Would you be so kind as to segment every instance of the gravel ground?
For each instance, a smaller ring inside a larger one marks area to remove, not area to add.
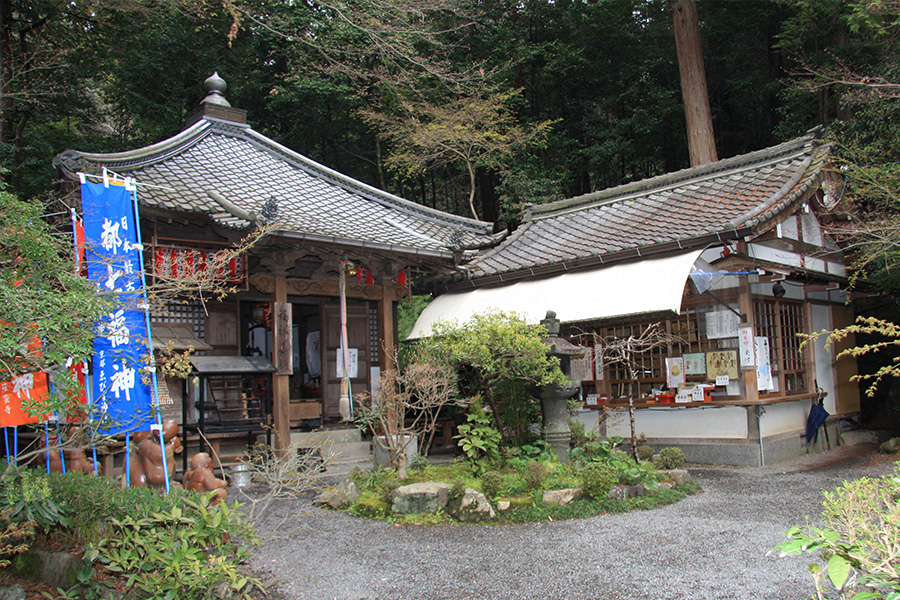
[[[850,479],[890,472],[894,463],[876,454],[874,444],[858,444],[766,468],[690,468],[705,492],[673,505],[649,511],[599,516],[591,519],[501,526],[400,526],[354,518],[345,514],[313,508],[307,501],[284,502],[270,508],[258,529],[264,543],[255,555],[253,566],[278,578],[278,591],[290,600],[412,599],[423,600],[510,599],[691,600],[744,598],[748,599],[808,600],[814,591],[806,566],[810,556],[779,558],[766,552],[786,539],[782,533],[821,511],[821,492]]]

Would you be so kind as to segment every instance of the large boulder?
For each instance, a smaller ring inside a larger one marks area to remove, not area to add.
[[[674,469],[668,470],[661,471],[662,474],[673,481],[677,485],[683,485],[692,481],[692,478],[686,469]]]
[[[26,600],[26,595],[23,586],[17,583],[13,583],[9,584],[4,584],[0,585],[0,600]]]
[[[16,557],[13,564],[16,572],[31,580],[46,584],[54,588],[68,588],[78,582],[78,574],[85,566],[83,560],[67,552],[51,552],[39,550],[32,550]]]
[[[463,496],[450,504],[449,510],[449,514],[459,521],[466,522],[477,522],[494,519],[496,515],[487,497],[482,493],[470,488],[466,488]]]
[[[312,501],[315,506],[326,506],[338,510],[350,505],[354,503],[360,497],[360,493],[356,485],[350,478],[346,478],[337,485],[328,488],[319,493],[317,497]]]
[[[610,491],[608,495],[608,499],[618,500],[641,497],[645,492],[644,485],[638,484],[637,485],[625,486],[614,486]]]
[[[561,506],[565,506],[573,500],[579,498],[583,491],[579,488],[566,488],[568,489],[552,490],[543,491],[542,501],[546,504],[552,504]]]
[[[391,510],[395,513],[402,514],[409,514],[433,512],[437,512],[446,508],[449,501],[449,494],[452,486],[446,483],[430,482],[416,483],[398,487],[393,493]]]

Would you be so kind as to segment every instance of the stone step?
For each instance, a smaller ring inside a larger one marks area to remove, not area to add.
[[[353,469],[358,468],[363,471],[368,471],[373,469],[374,467],[373,459],[370,457],[366,459],[360,459],[344,462],[334,462],[328,465],[328,467],[324,474],[326,477],[341,476],[347,476]]]
[[[343,463],[364,460],[373,461],[373,455],[371,443],[367,442],[355,442],[351,443],[340,443],[326,444],[321,447],[324,456],[333,456],[332,462],[339,463]]]
[[[309,432],[291,432],[291,444],[301,447],[308,447],[320,445],[327,443],[348,443],[361,442],[362,438],[360,430],[354,427],[353,428],[331,429],[321,430]]]

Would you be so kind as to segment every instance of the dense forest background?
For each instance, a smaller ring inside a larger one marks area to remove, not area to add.
[[[52,156],[66,148],[102,152],[132,149],[164,139],[182,130],[185,116],[203,97],[202,81],[216,70],[229,84],[226,96],[233,106],[246,109],[252,127],[291,148],[341,172],[423,204],[513,227],[524,204],[568,197],[686,167],[688,152],[669,0],[329,0],[0,0],[0,54],[3,68],[0,113],[0,165],[12,191],[23,197],[39,197],[53,190]],[[897,136],[893,134],[898,6],[897,0],[698,0],[699,20],[718,155],[727,157],[765,147],[825,124],[849,147],[875,151],[879,165],[894,160]]]

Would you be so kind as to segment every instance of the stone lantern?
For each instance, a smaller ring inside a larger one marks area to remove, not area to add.
[[[541,401],[542,407],[544,440],[555,450],[560,461],[567,462],[571,435],[568,423],[568,399],[574,396],[580,388],[580,382],[572,380],[571,359],[583,356],[585,349],[559,337],[560,323],[554,311],[548,311],[545,318],[541,323],[548,329],[548,336],[541,341],[548,346],[548,355],[559,357],[561,370],[569,381],[564,385],[555,384],[536,387],[535,394]]]

